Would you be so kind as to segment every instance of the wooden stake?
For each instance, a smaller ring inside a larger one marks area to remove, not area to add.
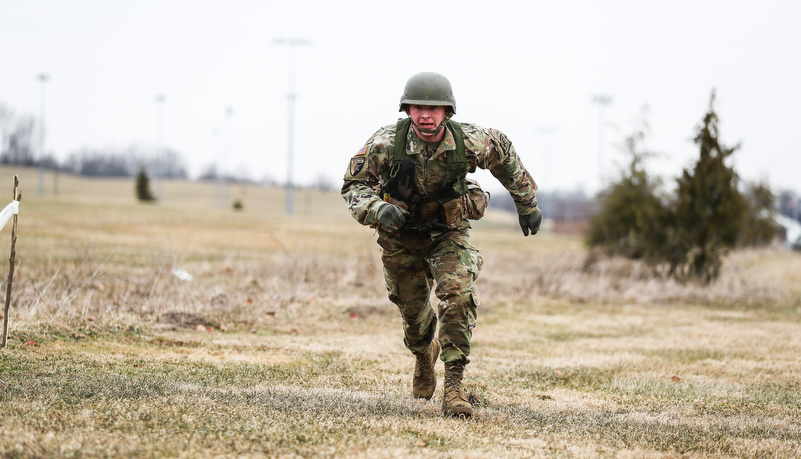
[[[7,284],[3,322],[2,348],[5,348],[7,344],[7,337],[9,316],[9,312],[13,278],[15,265],[15,248],[17,236],[17,225],[18,215],[14,214],[12,218],[12,231],[10,257],[9,259],[10,267]],[[14,186],[13,191],[13,200],[20,202],[22,195],[19,189],[19,177],[14,174],[13,181]]]

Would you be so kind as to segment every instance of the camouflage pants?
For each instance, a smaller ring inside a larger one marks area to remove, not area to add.
[[[468,362],[472,332],[476,322],[476,309],[480,302],[472,282],[477,278],[483,263],[483,258],[471,243],[468,232],[464,229],[446,232],[432,241],[430,237],[413,241],[396,233],[379,231],[379,244],[382,248],[382,259],[389,298],[399,309],[403,320],[404,342],[407,348],[413,352],[423,352],[437,333],[437,322],[439,321],[438,338],[442,347],[441,358],[444,362]],[[439,301],[436,314],[431,305],[431,290],[433,286]]]

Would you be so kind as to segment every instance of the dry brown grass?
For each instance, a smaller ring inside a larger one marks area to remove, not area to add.
[[[801,456],[801,290],[801,256],[773,249],[733,253],[726,261],[720,281],[707,289],[654,278],[641,264],[607,259],[588,265],[580,240],[548,234],[523,239],[514,219],[492,212],[475,226],[472,238],[487,259],[478,286],[482,299],[467,382],[483,402],[473,421],[442,418],[437,394],[431,403],[410,398],[411,356],[402,346],[398,313],[385,297],[378,248],[370,231],[355,224],[336,193],[299,192],[295,217],[284,217],[284,194],[276,189],[230,187],[230,196],[244,200],[243,212],[215,208],[212,184],[165,183],[166,203],[146,206],[134,202],[133,181],[60,178],[60,194],[36,195],[37,171],[20,171],[23,190],[9,348],[0,353],[0,455],[7,457],[193,457],[197,456],[320,457],[786,457]],[[173,268],[183,268],[195,277],[190,283],[172,276]],[[216,332],[197,332],[196,326],[215,327]]]

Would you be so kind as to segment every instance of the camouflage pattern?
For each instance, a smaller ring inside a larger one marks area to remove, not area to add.
[[[382,248],[382,260],[389,299],[398,307],[403,320],[405,346],[415,353],[425,352],[437,330],[437,322],[439,317],[439,331],[437,335],[441,346],[440,359],[446,362],[465,362],[470,353],[470,341],[476,322],[476,310],[480,303],[473,282],[478,276],[484,260],[472,243],[466,230],[445,231],[436,241],[426,237],[421,244],[410,244],[417,248],[408,248],[408,238],[382,228],[379,232],[379,244]],[[432,287],[439,301],[436,315],[430,303],[430,295]]]
[[[515,203],[519,215],[530,215],[536,206],[536,184],[521,163],[513,145],[503,133],[494,129],[485,129],[473,124],[461,123],[465,136],[465,146],[469,172],[474,172],[477,168],[488,169],[510,193]],[[345,175],[342,194],[353,217],[361,224],[374,226],[378,223],[376,214],[382,200],[379,189],[381,181],[387,179],[390,170],[396,125],[392,124],[379,129],[357,153],[351,160]],[[436,151],[432,152],[430,147],[415,134],[413,129],[408,130],[406,145],[407,153],[416,157],[415,185],[420,194],[435,194],[442,190],[446,171],[446,150],[456,150],[455,141],[451,132],[447,130],[444,138]]]
[[[396,127],[393,123],[378,130],[349,162],[341,192],[352,215],[359,223],[377,228],[389,298],[399,309],[403,320],[405,345],[414,353],[425,352],[435,334],[439,318],[439,338],[442,348],[440,359],[449,363],[468,363],[471,335],[476,322],[476,310],[480,302],[472,282],[478,277],[483,259],[469,239],[469,223],[466,219],[457,229],[420,235],[389,230],[378,223],[377,212],[384,202],[380,193],[381,184],[389,178]],[[536,184],[519,159],[513,145],[503,133],[494,129],[485,129],[473,124],[462,123],[469,172],[474,172],[477,168],[488,169],[511,194],[519,214],[528,215],[537,209]],[[415,185],[418,193],[436,195],[443,191],[446,174],[446,152],[457,148],[452,132],[448,130],[436,150],[427,145],[410,128],[406,140],[407,153],[415,158]],[[436,313],[429,302],[432,287],[439,302]],[[423,217],[414,214],[405,226],[414,225]]]

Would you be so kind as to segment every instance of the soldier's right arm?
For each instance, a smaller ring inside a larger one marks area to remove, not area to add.
[[[344,183],[341,190],[341,195],[345,200],[351,215],[362,225],[376,225],[378,221],[377,214],[379,209],[385,204],[380,194],[380,178],[388,163],[388,158],[386,144],[380,140],[385,132],[385,128],[377,132],[351,159],[344,177]]]

